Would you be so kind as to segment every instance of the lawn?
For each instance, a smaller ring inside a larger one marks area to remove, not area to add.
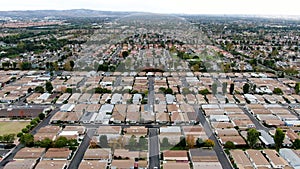
[[[9,134],[16,134],[18,133],[25,127],[29,124],[31,123],[29,122],[17,122],[13,121],[11,122],[0,122],[0,135]]]

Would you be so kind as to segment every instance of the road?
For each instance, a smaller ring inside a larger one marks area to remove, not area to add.
[[[85,152],[88,147],[89,147],[90,141],[96,130],[97,129],[88,129],[88,130],[86,134],[79,147],[78,147],[76,152],[75,153],[75,154],[72,159],[68,167],[68,169],[73,169],[78,168],[83,158]]]
[[[39,129],[48,125],[50,121],[50,120],[55,113],[60,109],[58,108],[56,108],[50,112],[47,117],[36,126],[30,133],[31,134],[36,134]],[[9,161],[13,160],[14,157],[18,151],[24,147],[24,145],[20,143],[20,144],[17,145],[7,157],[0,162],[0,168],[4,167]]]
[[[154,87],[154,77],[148,77],[148,100],[149,112],[154,112],[154,106],[153,108],[155,100],[154,95],[155,94]]]
[[[180,78],[182,83],[183,88],[188,88],[189,87],[189,83],[187,82],[186,77],[182,77]]]
[[[239,106],[244,112],[251,120],[255,126],[257,130],[263,130],[267,132],[268,133],[270,129],[261,124],[245,107],[246,106]]]
[[[212,140],[216,143],[215,144],[214,148],[213,148],[216,153],[219,160],[221,164],[223,169],[233,169],[233,168],[223,149],[220,143],[217,139],[215,134],[214,134],[212,129],[209,124],[206,120],[206,119],[202,111],[200,110],[198,105],[195,105],[194,108],[196,112],[199,116],[200,121],[205,131],[207,136]]]
[[[149,128],[149,139],[148,144],[149,158],[149,169],[153,169],[155,167],[160,168],[160,152],[159,147],[158,128]]]
[[[120,86],[121,84],[122,77],[120,76],[118,76],[118,78],[117,76],[113,86],[116,87]]]

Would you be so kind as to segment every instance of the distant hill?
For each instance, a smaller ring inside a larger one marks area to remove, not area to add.
[[[106,11],[102,11],[83,9],[73,9],[71,10],[39,10],[19,11],[0,11],[0,17],[7,17],[26,18],[35,18],[54,17],[58,18],[73,17],[119,17],[135,13],[133,12],[120,12]]]

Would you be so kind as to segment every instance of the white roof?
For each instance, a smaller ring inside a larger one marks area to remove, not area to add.
[[[257,100],[257,99],[254,95],[250,94],[244,94],[245,97],[250,100]]]
[[[112,104],[116,104],[116,103],[121,101],[122,99],[122,94],[114,93],[116,94],[113,94],[111,101]]]
[[[73,110],[73,109],[75,106],[75,104],[65,104],[61,106],[60,109],[62,111],[68,111],[68,112]]]
[[[137,100],[142,99],[142,95],[140,94],[134,94],[133,96],[133,100]]]
[[[297,121],[285,121],[286,126],[287,125],[300,126],[300,120],[295,120]]]
[[[147,80],[147,77],[135,77],[135,79],[140,80]]]
[[[99,111],[99,113],[103,113],[112,112],[113,111],[114,105],[110,104],[105,104],[103,105],[102,105]]]
[[[300,159],[298,155],[294,153],[291,149],[284,148],[279,150],[279,154],[287,161],[288,161],[291,166],[295,168],[295,167],[300,168]]]
[[[52,95],[48,93],[44,93],[37,98],[40,100],[45,100],[47,99]]]
[[[167,103],[173,103],[175,99],[175,97],[174,96],[170,94],[166,94],[166,99]]]
[[[67,136],[78,135],[78,131],[62,131],[59,135]]]
[[[270,136],[267,132],[263,130],[259,130],[259,131],[261,135],[262,136],[259,136],[260,139],[264,144],[269,145],[274,145],[275,143],[273,137]]]
[[[202,105],[202,107],[203,109],[208,108],[219,108],[219,105],[217,104],[205,104],[207,105]]]
[[[226,115],[210,115],[210,117],[209,117],[211,121],[229,121],[229,117]]]
[[[160,133],[181,133],[181,128],[178,126],[169,126],[167,127],[161,127],[160,129]]]

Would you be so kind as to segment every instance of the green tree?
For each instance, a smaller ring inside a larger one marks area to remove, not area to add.
[[[247,132],[247,139],[248,145],[251,147],[249,148],[254,148],[258,140],[260,134],[259,133],[256,129],[252,128],[254,129],[249,129]]]
[[[249,93],[250,87],[250,86],[247,82],[245,85],[244,83],[243,90],[244,95],[245,94]]]
[[[230,88],[229,91],[230,89],[230,94],[233,95],[234,93],[234,83],[232,83],[230,84]]]
[[[23,128],[22,131],[24,133],[28,133],[29,131],[29,129],[27,128]]]
[[[37,121],[33,119],[30,123],[32,126],[35,126],[39,123]]]
[[[167,88],[161,87],[159,89],[160,92],[165,93],[166,89]]]
[[[279,88],[274,88],[273,93],[277,95],[282,95],[283,93],[283,91]]]
[[[32,147],[34,144],[34,136],[31,134],[27,133],[23,135],[22,135],[20,139],[20,142],[26,146],[27,147]]]
[[[53,143],[51,139],[47,138],[46,138],[41,141],[40,142],[40,147],[47,148],[53,147],[52,146]]]
[[[283,131],[279,128],[277,128],[274,136],[275,147],[278,152],[281,147],[283,142],[283,141],[285,137],[285,135]]]
[[[20,69],[23,70],[29,70],[33,67],[30,66],[32,66],[30,62],[21,62],[20,65]]]
[[[2,62],[2,67],[5,68],[9,68],[10,63],[8,62]]]
[[[223,94],[226,94],[227,92],[227,82],[223,82],[222,85],[222,90]]]
[[[75,62],[72,60],[68,61],[70,62],[71,69],[73,70],[75,65]]]
[[[207,147],[214,147],[215,145],[214,141],[210,139],[208,139],[204,141],[204,146]]]
[[[102,148],[108,148],[108,143],[107,136],[105,135],[101,135],[99,139],[101,149]]]
[[[43,120],[45,118],[45,114],[44,113],[40,113],[38,116],[40,120]]]
[[[71,88],[66,88],[65,92],[68,93],[72,93],[73,91],[73,89]]]
[[[3,138],[2,137],[3,142],[10,143],[12,143],[15,139],[15,134],[6,134],[2,136]]]
[[[217,94],[217,85],[218,84],[214,83],[212,85],[212,94],[215,95]]]
[[[33,90],[32,88],[28,88],[27,93],[31,93]]]
[[[105,64],[100,64],[98,67],[97,71],[108,71],[109,66],[108,65],[107,63],[103,63]]]
[[[125,58],[129,55],[129,52],[127,51],[123,51],[122,53],[122,57]]]
[[[44,88],[42,86],[38,86],[35,88],[35,92],[40,93],[44,93]]]
[[[180,141],[177,145],[178,147],[185,148],[187,144],[186,142],[186,138],[184,137],[180,137]]]
[[[59,148],[66,147],[68,143],[68,141],[66,137],[61,136],[55,141],[54,146],[55,148]]]
[[[173,90],[171,88],[167,88],[164,93],[167,94],[173,94]]]
[[[224,148],[233,149],[235,148],[235,144],[231,141],[227,141],[224,145]]]
[[[298,138],[294,140],[293,145],[294,149],[300,149],[300,138],[299,140]]]
[[[50,93],[52,92],[53,88],[52,83],[49,81],[46,82],[46,87],[45,87],[47,92]]]
[[[19,132],[17,135],[18,139],[19,138],[23,136],[23,132]]]
[[[169,147],[170,145],[169,140],[168,142],[168,138],[164,137],[162,140],[161,147]]]
[[[202,91],[201,89],[198,93],[202,95],[205,95],[210,94],[209,90],[207,89],[203,89]]]
[[[196,146],[198,147],[202,147],[204,144],[204,142],[202,138],[198,138],[196,142]]]
[[[139,141],[138,145],[139,143],[139,148],[142,150],[146,150],[148,146],[148,142],[146,138],[144,136],[140,136]]]
[[[299,82],[297,83],[296,84],[294,88],[296,94],[299,94],[300,90],[300,83]]]
[[[131,152],[132,151],[136,150],[137,146],[136,136],[134,135],[132,135],[129,140],[128,148]]]

